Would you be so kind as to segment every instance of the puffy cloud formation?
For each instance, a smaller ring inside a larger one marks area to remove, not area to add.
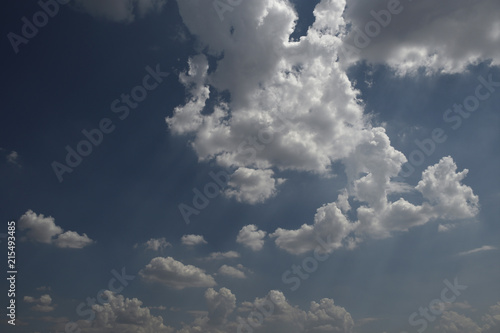
[[[202,244],[207,244],[207,242],[202,235],[197,235],[191,234],[189,235],[183,235],[181,239],[182,244],[188,246],[194,246]]]
[[[53,244],[58,247],[63,248],[72,248],[79,249],[84,247],[93,243],[93,242],[85,233],[81,235],[73,231],[69,231],[63,232],[63,229],[55,224],[55,219],[52,217],[46,217],[42,214],[37,214],[31,210],[28,210],[25,214],[21,216],[18,222],[20,230],[27,230],[27,238],[32,241],[48,244]]]
[[[274,172],[271,170],[258,170],[240,167],[231,175],[231,179],[228,183],[228,187],[225,191],[225,195],[228,197],[234,197],[239,202],[246,202],[252,204],[263,202],[268,199],[276,195],[276,186],[284,182],[283,178],[275,179],[273,178]]]
[[[219,274],[235,278],[239,278],[242,279],[246,278],[245,273],[234,267],[226,265],[222,265],[219,269],[218,272]]]
[[[454,73],[464,71],[468,65],[491,59],[493,65],[500,65],[500,25],[497,14],[500,10],[500,2],[493,0],[478,1],[456,0],[446,0],[440,1],[426,0],[411,2],[379,0],[369,1],[354,0],[350,2],[344,14],[345,22],[353,24],[344,39],[346,52],[344,59],[350,63],[357,60],[368,60],[369,62],[387,64],[393,67],[401,74],[414,72],[422,67],[428,72],[443,72]]]
[[[170,257],[156,257],[139,272],[140,276],[146,281],[159,283],[175,289],[183,289],[189,287],[211,287],[217,284],[216,283],[212,276],[208,275],[201,269],[192,265],[186,265]]]
[[[38,299],[30,296],[24,296],[23,300],[25,301],[23,302],[34,304],[34,305],[31,309],[35,311],[42,312],[50,312],[54,310],[54,306],[51,305],[52,301],[52,299],[50,295],[47,294],[43,295]]]
[[[498,332],[500,328],[500,302],[488,308],[488,313],[477,319],[473,319],[467,315],[453,311],[444,311],[435,327],[436,331],[446,333],[459,333],[463,332],[480,333],[491,333]],[[475,314],[475,309],[465,308],[464,311],[467,310],[471,313],[471,316]]]
[[[349,333],[353,332],[354,323],[350,314],[343,308],[335,305],[333,300],[325,298],[317,302],[311,302],[309,311],[304,311],[288,302],[282,292],[272,289],[264,298],[257,298],[252,302],[244,302],[237,308],[236,303],[236,298],[228,288],[221,288],[219,292],[211,288],[205,292],[208,309],[208,314],[203,314],[192,323],[183,327],[178,333],[208,332],[213,333],[246,332],[265,333],[271,332],[275,333],[334,332]],[[234,311],[238,314],[234,320],[230,316]]]
[[[385,151],[380,147],[371,151],[365,149],[360,145],[361,152],[358,158],[353,159],[353,163],[348,164],[348,177],[356,179],[351,181],[352,187],[349,192],[362,204],[356,211],[358,220],[354,222],[349,221],[337,205],[345,206],[345,192],[338,196],[338,201],[324,206],[318,209],[313,226],[305,224],[298,230],[287,230],[279,228],[269,236],[276,237],[275,242],[277,246],[293,254],[299,254],[313,250],[330,252],[341,246],[352,246],[351,231],[358,242],[367,237],[378,238],[388,237],[395,231],[406,231],[412,227],[424,224],[434,219],[466,219],[474,217],[478,211],[478,197],[472,193],[471,188],[460,183],[467,171],[456,172],[457,166],[450,157],[444,157],[435,165],[428,167],[423,173],[422,179],[414,189],[420,191],[425,201],[420,205],[415,205],[401,198],[393,202],[388,200],[391,178],[397,174],[405,158],[400,159],[398,165],[394,165],[392,169],[383,163],[392,163],[394,159],[385,157],[395,152],[392,147]],[[373,148],[378,146],[381,141],[372,141]],[[387,141],[383,147],[388,148]]]
[[[210,65],[205,54],[199,54],[189,59],[189,70],[178,77],[189,95],[184,105],[179,105],[166,121],[172,134],[190,135],[192,147],[201,161],[212,161],[232,172],[225,195],[250,204],[262,202],[276,195],[277,187],[284,179],[278,177],[282,171],[308,172],[327,177],[333,176],[332,164],[339,161],[344,165],[348,183],[338,200],[318,208],[312,225],[305,224],[296,230],[277,229],[271,236],[279,247],[297,255],[317,248],[317,236],[323,233],[328,239],[327,253],[346,244],[351,247],[364,238],[383,238],[436,219],[452,220],[473,218],[478,212],[478,198],[469,187],[461,183],[468,170],[458,172],[452,157],[446,157],[426,169],[417,187],[394,181],[407,158],[392,146],[384,128],[372,126],[370,119],[364,115],[363,106],[346,74],[345,52],[349,37],[363,21],[363,13],[371,14],[368,6],[383,5],[387,8],[388,2],[365,3],[355,1],[347,7],[344,0],[321,0],[314,10],[315,21],[299,40],[290,40],[290,34],[294,31],[297,15],[291,3],[283,0],[258,0],[240,3],[237,11],[226,12],[222,22],[203,14],[214,10],[211,3],[200,0],[179,1],[179,10],[185,24],[207,54],[216,58],[215,65]],[[393,16],[393,20],[384,32],[394,36],[394,43],[387,39],[379,59],[389,59],[387,63],[402,72],[412,71],[423,64],[430,70],[456,71],[477,59],[495,55],[496,46],[484,43],[478,51],[467,43],[466,54],[461,54],[438,36],[457,31],[450,28],[463,17],[474,19],[478,13],[471,14],[447,0],[445,5],[427,0],[403,5],[413,6],[419,23],[431,12],[436,34],[429,34],[423,24],[418,26],[414,35],[405,21],[408,36],[422,36],[401,44],[400,27],[402,16],[411,14],[409,9]],[[413,204],[402,196],[406,192],[421,193],[423,204]],[[351,222],[345,215],[350,209],[349,198],[360,203]],[[476,8],[481,12],[495,8],[493,1],[485,1]],[[210,91],[229,92],[230,100],[210,95]],[[496,21],[488,11],[483,27]],[[367,48],[358,59],[375,55]],[[393,13],[397,12],[393,1],[389,1]],[[460,22],[465,32],[470,25]],[[389,200],[397,194],[402,194],[399,199]]]
[[[76,0],[75,3],[77,9],[84,11],[97,18],[107,19],[111,21],[129,23],[135,20],[136,16],[143,17],[150,12],[155,11],[160,12],[168,0]]]
[[[237,242],[246,246],[250,248],[254,251],[258,251],[261,250],[264,244],[264,239],[267,233],[265,231],[259,230],[256,225],[251,224],[243,227],[239,232],[236,239]]]
[[[96,314],[95,320],[91,321],[82,320],[78,321],[79,328],[85,333],[111,333],[115,332],[134,333],[138,332],[145,333],[172,333],[176,331],[172,328],[164,325],[162,316],[153,316],[147,307],[143,307],[143,302],[136,298],[130,299],[107,290],[103,292],[103,298],[109,301],[103,305],[95,304],[92,307]]]

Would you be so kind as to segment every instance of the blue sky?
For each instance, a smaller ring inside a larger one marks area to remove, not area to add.
[[[280,0],[232,1],[180,0],[87,0],[55,1],[10,3],[2,13],[3,55],[2,121],[0,135],[1,233],[7,233],[7,222],[16,221],[16,326],[9,324],[4,313],[0,327],[6,332],[145,332],[483,332],[498,332],[500,325],[499,208],[500,42],[499,4],[494,1],[406,1]],[[6,307],[8,284],[3,280],[3,303]],[[7,250],[7,240],[0,237],[2,249]]]

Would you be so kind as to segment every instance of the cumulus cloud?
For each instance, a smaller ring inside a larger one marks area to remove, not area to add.
[[[219,325],[224,324],[227,320],[228,315],[232,313],[236,307],[236,297],[229,289],[225,288],[221,288],[218,292],[211,288],[209,288],[205,293],[205,298],[207,302],[208,308],[208,316],[210,325]]]
[[[183,235],[181,239],[182,244],[188,246],[194,246],[203,244],[207,244],[207,242],[202,235],[198,235],[190,234],[188,235]]]
[[[250,248],[254,251],[257,251],[261,250],[264,244],[264,239],[267,233],[265,231],[259,230],[256,225],[251,224],[243,227],[239,232],[236,240],[237,242],[246,246]]]
[[[452,158],[448,156],[426,169],[417,187],[394,180],[407,160],[403,153],[393,147],[383,127],[373,127],[346,73],[346,63],[342,58],[349,35],[363,20],[359,18],[371,4],[355,2],[346,7],[346,2],[341,0],[322,0],[314,10],[315,21],[304,36],[297,40],[290,40],[290,34],[294,31],[297,15],[290,2],[277,0],[259,0],[241,3],[236,11],[227,14],[222,22],[204,14],[214,9],[209,2],[198,0],[179,2],[179,11],[186,26],[196,38],[204,52],[190,58],[188,71],[179,75],[189,97],[185,103],[178,106],[166,121],[172,134],[189,135],[191,145],[201,162],[212,161],[232,172],[225,195],[238,201],[253,204],[267,200],[277,194],[277,186],[284,180],[278,176],[285,171],[292,176],[298,172],[308,172],[327,177],[334,175],[332,168],[334,162],[343,163],[347,177],[346,189],[337,200],[317,209],[313,224],[305,224],[295,230],[280,228],[270,235],[278,246],[291,253],[298,254],[317,249],[317,235],[328,236],[328,245],[322,250],[329,252],[346,244],[350,248],[367,237],[382,238],[439,219],[453,220],[474,218],[479,211],[478,198],[469,187],[461,183],[468,170],[458,171]],[[390,29],[399,43],[388,42],[387,52],[379,57],[403,72],[424,64],[430,69],[443,67],[445,71],[453,71],[470,62],[471,57],[450,56],[432,47],[437,62],[419,59],[423,47],[415,52],[413,41],[400,43],[402,34],[395,28],[402,24],[394,18]],[[455,20],[458,16],[472,17],[454,4],[455,11],[451,14],[429,0],[419,3],[412,3],[423,17],[437,9],[434,31],[443,21],[438,17]],[[403,196],[408,192],[421,193],[423,200],[422,204],[414,204]],[[349,198],[360,204],[352,221],[345,216],[350,210]],[[219,95],[210,96],[211,91],[228,92],[231,97],[226,100]],[[485,1],[478,7],[492,9],[492,1]],[[217,58],[214,65],[209,64],[206,54]],[[448,44],[440,40],[434,44],[446,49]],[[368,49],[356,59],[369,56]],[[416,31],[426,30],[422,24]],[[435,34],[422,33],[426,38]],[[460,23],[466,30],[469,25]],[[397,193],[402,196],[392,200]]]
[[[239,258],[240,256],[240,254],[238,252],[234,251],[228,251],[226,252],[216,252],[210,253],[208,257],[206,257],[206,260],[217,260],[230,259]]]
[[[305,311],[289,303],[282,292],[277,290],[271,290],[265,297],[257,298],[252,302],[242,302],[240,306],[236,306],[236,297],[228,288],[221,288],[218,292],[211,288],[204,293],[208,308],[208,313],[200,313],[199,317],[192,323],[183,327],[178,333],[208,332],[213,333],[246,332],[266,333],[271,332],[275,333],[326,332],[336,332],[349,333],[353,332],[354,323],[350,314],[343,308],[334,304],[334,300],[325,298],[317,302],[311,302],[309,310]],[[230,314],[234,312],[238,313],[235,319],[231,319]],[[261,314],[262,320],[254,314]]]
[[[27,239],[36,242],[48,244],[53,244],[58,247],[63,248],[72,248],[79,249],[84,247],[93,243],[93,242],[85,233],[81,235],[73,231],[62,232],[65,230],[55,224],[55,219],[52,217],[46,217],[42,214],[37,214],[31,210],[28,210],[25,214],[21,216],[18,222],[20,230],[27,230],[26,235]]]
[[[176,331],[172,328],[164,325],[162,316],[153,316],[148,308],[143,306],[143,302],[136,298],[126,298],[122,295],[105,290],[102,297],[108,301],[104,305],[95,304],[91,306],[95,312],[96,316],[93,321],[79,320],[77,323],[82,332],[95,333],[103,333],[122,332],[131,333],[135,332],[150,333],[172,333]]]
[[[76,0],[75,5],[77,9],[84,11],[97,18],[106,19],[111,21],[129,23],[135,20],[136,16],[143,17],[150,12],[160,12],[168,0]]]
[[[227,276],[234,278],[238,278],[242,279],[246,278],[245,273],[238,269],[234,267],[226,265],[222,265],[219,269],[218,272],[219,274]]]
[[[156,239],[152,238],[141,245],[145,247],[146,250],[159,251],[161,251],[168,247],[171,247],[172,245],[171,243],[167,242],[165,237],[164,237]],[[134,248],[136,248],[140,245],[136,244],[135,243]]]
[[[212,276],[206,274],[205,271],[192,265],[186,265],[170,257],[157,257],[152,259],[150,263],[143,269],[139,272],[140,276],[145,280],[149,282],[156,282],[175,289],[183,289],[189,287],[211,287],[217,284],[216,283]]]
[[[389,2],[385,0],[365,1],[356,0],[350,2],[344,13],[345,22],[352,25],[344,39],[346,52],[344,59],[350,63],[357,60],[368,60],[369,62],[387,64],[393,67],[401,74],[412,73],[423,67],[428,72],[440,72],[455,73],[464,71],[468,65],[491,59],[493,65],[500,65],[500,25],[496,14],[500,9],[500,4],[494,0],[478,1],[456,0],[446,0],[442,1],[424,0],[417,2],[400,2],[400,5],[392,8],[392,14],[387,10]]]
[[[50,304],[52,304],[52,299],[50,295],[48,294],[44,294],[46,295],[42,295],[40,298],[36,298],[29,296],[24,296],[23,300],[27,303],[34,304],[34,305],[31,309],[38,312],[50,312],[54,310],[54,306]]]

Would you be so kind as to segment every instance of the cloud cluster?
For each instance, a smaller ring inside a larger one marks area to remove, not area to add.
[[[139,273],[142,278],[146,281],[159,283],[175,289],[183,289],[189,287],[211,287],[217,284],[216,283],[212,276],[208,275],[201,269],[192,265],[185,265],[181,262],[176,260],[171,257],[155,257]]]
[[[146,250],[159,251],[161,251],[168,247],[171,247],[172,245],[171,243],[167,242],[165,237],[164,237],[156,239],[154,238],[150,239],[141,246],[144,246]],[[134,248],[136,248],[140,245],[136,244],[135,244]]]
[[[91,307],[96,313],[96,319],[92,321],[81,320],[77,322],[82,332],[89,333],[109,333],[116,332],[133,333],[137,332],[148,333],[174,333],[174,328],[163,325],[163,318],[160,316],[153,316],[147,307],[143,307],[143,302],[135,298],[129,299],[122,295],[116,294],[110,291],[105,290],[102,297],[109,302],[102,305],[96,304]]]
[[[203,236],[199,235],[190,234],[188,235],[183,235],[181,239],[182,244],[188,246],[194,246],[203,244],[207,244],[207,242],[204,238]]]
[[[21,216],[18,222],[20,230],[27,230],[26,235],[29,240],[36,242],[48,244],[53,244],[60,248],[71,248],[80,249],[93,243],[93,242],[85,233],[81,235],[73,231],[62,232],[65,231],[60,227],[56,225],[53,217],[46,217],[42,214],[37,214],[31,210],[28,210],[25,214]]]
[[[75,5],[77,9],[84,11],[97,18],[106,19],[111,21],[129,23],[135,20],[136,16],[143,17],[150,12],[160,12],[168,0],[76,0]]]

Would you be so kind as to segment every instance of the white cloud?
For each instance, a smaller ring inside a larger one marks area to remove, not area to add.
[[[102,305],[96,304],[91,307],[95,311],[96,315],[94,321],[80,320],[77,323],[82,332],[87,333],[105,333],[122,332],[131,333],[135,332],[148,333],[172,333],[175,331],[172,327],[164,326],[162,316],[153,316],[148,308],[143,306],[143,302],[136,298],[129,299],[121,295],[105,290],[102,297],[108,301]]]
[[[36,213],[29,209],[25,214],[21,216],[18,222],[20,230],[27,230],[27,238],[32,241],[48,244],[53,244],[58,247],[63,248],[74,248],[79,249],[84,247],[93,243],[93,242],[85,233],[81,235],[73,231],[62,232],[65,231],[60,227],[56,225],[53,217],[46,217],[42,214],[37,215]]]
[[[77,9],[84,11],[97,18],[105,19],[116,22],[123,22],[128,23],[134,21],[137,15],[142,18],[143,17],[150,12],[155,11],[160,12],[167,1],[165,0],[76,0],[75,3]]]
[[[236,298],[234,294],[227,288],[221,288],[218,292],[211,288],[209,288],[205,293],[205,298],[207,302],[208,307],[208,311],[209,325],[219,325],[224,324],[227,320],[228,315],[232,313],[236,307]]]
[[[447,232],[455,228],[457,226],[454,224],[440,224],[438,227],[438,232]]]
[[[334,202],[323,206],[318,209],[315,216],[313,225],[304,224],[298,230],[287,230],[279,228],[269,237],[276,237],[275,243],[278,247],[283,249],[292,254],[300,254],[317,249],[321,253],[330,252],[342,246],[342,242],[357,225],[352,223],[351,224]]]
[[[176,260],[171,257],[157,257],[152,259],[150,263],[143,268],[139,273],[144,280],[151,282],[157,282],[175,289],[183,289],[189,287],[211,287],[217,284],[216,283],[212,276],[206,274],[205,271],[192,265],[185,265],[181,262]]]
[[[283,183],[285,179],[273,179],[274,172],[271,170],[258,170],[240,167],[231,175],[231,179],[228,183],[229,188],[225,190],[224,194],[228,197],[234,197],[239,202],[245,202],[251,204],[261,203],[276,195],[276,186]]]
[[[253,251],[257,251],[261,250],[264,244],[264,239],[267,233],[265,231],[259,230],[256,225],[251,224],[243,227],[238,233],[236,241],[252,249]]]
[[[45,294],[38,298],[39,299],[29,296],[24,296],[23,300],[27,303],[34,304],[34,305],[31,309],[38,312],[50,312],[54,310],[54,306],[52,304],[51,306],[52,300],[51,295]]]
[[[466,169],[457,173],[457,167],[452,158],[449,156],[441,159],[439,163],[433,166],[428,167],[422,174],[422,179],[415,188],[422,193],[423,197],[431,203],[436,214],[445,219],[461,219],[474,217],[479,212],[478,196],[474,195],[472,189],[468,186],[460,184],[469,171]]]
[[[491,246],[486,245],[479,248],[474,249],[467,251],[461,252],[457,255],[463,256],[475,253],[486,251],[496,250],[498,248]]]
[[[183,235],[181,239],[183,245],[190,246],[194,246],[203,244],[207,244],[207,242],[202,235],[197,235],[191,234],[189,235]]]
[[[157,238],[159,239],[152,238],[145,242],[145,243],[141,245],[144,246],[146,250],[159,251],[161,251],[168,247],[171,247],[172,245],[171,243],[167,242],[165,237],[161,237],[163,238]],[[136,248],[140,245],[136,244],[135,244],[134,248]]]
[[[451,157],[445,157],[424,172],[420,183],[415,187],[395,180],[407,158],[393,147],[384,129],[372,126],[355,89],[347,76],[341,50],[346,24],[344,17],[357,24],[359,15],[369,15],[371,4],[353,4],[346,8],[346,2],[341,0],[322,0],[314,10],[315,21],[305,36],[294,42],[289,38],[294,29],[297,16],[289,1],[259,0],[240,3],[237,11],[227,12],[222,22],[205,13],[213,12],[212,4],[202,0],[179,1],[179,9],[182,19],[205,53],[217,57],[216,66],[210,66],[205,55],[200,53],[189,60],[189,71],[179,76],[191,97],[166,120],[172,133],[190,135],[192,147],[201,161],[215,161],[219,166],[234,170],[225,193],[238,201],[253,204],[273,198],[280,182],[279,173],[285,171],[301,171],[331,178],[333,162],[343,162],[348,181],[346,189],[336,202],[327,204],[318,209],[312,225],[303,224],[298,230],[278,229],[271,235],[278,246],[295,255],[316,249],[318,235],[328,236],[327,253],[345,244],[350,247],[367,237],[381,238],[439,219],[468,219],[477,215],[478,199],[471,188],[461,183],[468,170],[456,173],[457,167]],[[467,60],[439,55],[436,63],[421,61],[422,47],[412,59],[406,51],[416,49],[411,40],[407,43],[388,43],[391,53],[388,62],[403,71],[419,63],[426,63],[430,69],[443,65],[450,71],[463,65]],[[389,200],[389,196],[420,191],[425,201],[417,205],[402,197]],[[230,92],[230,101],[211,99],[209,89]],[[352,222],[343,215],[350,210],[349,197],[360,203]],[[426,0],[417,8],[432,6],[430,0]],[[459,62],[445,64],[438,59],[451,59]],[[391,25],[392,33],[399,34],[398,30]],[[435,45],[448,45],[440,39]],[[441,10],[441,4],[431,10]],[[416,31],[425,30],[422,25]]]
[[[376,33],[374,24],[369,21],[376,22],[371,11],[379,12],[384,9],[387,13],[388,1],[384,0],[350,2],[344,14],[346,21],[352,24],[352,29],[345,39],[345,47],[358,45],[357,52],[352,52],[343,60],[351,62],[362,59],[375,63],[389,64],[401,73],[413,73],[420,67],[425,67],[428,72],[445,72],[454,73],[464,71],[467,65],[490,59],[492,59],[492,65],[500,65],[500,25],[497,14],[500,10],[500,3],[494,0],[476,1],[458,0],[454,1],[448,0],[442,1],[424,0],[417,2],[400,2],[400,6],[396,7],[400,14],[391,14],[390,22],[380,29],[380,33],[364,37],[358,37],[357,43],[352,39],[363,34],[359,30],[366,34],[366,28],[372,25],[371,30]],[[388,21],[384,16],[383,20]]]
[[[58,247],[63,248],[75,248],[79,249],[93,243],[93,242],[86,234],[80,235],[76,232],[72,231],[68,231],[61,234],[54,240],[54,244]]]
[[[243,279],[246,278],[245,273],[234,267],[226,265],[222,265],[219,269],[218,272],[219,274],[228,276],[230,277]]]
[[[240,256],[240,254],[238,252],[234,251],[228,251],[226,252],[216,252],[210,253],[206,260],[217,260],[230,259],[239,258]]]

